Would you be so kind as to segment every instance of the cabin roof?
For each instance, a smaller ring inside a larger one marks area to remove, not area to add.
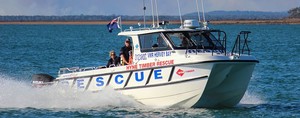
[[[148,34],[162,32],[173,32],[188,31],[201,31],[201,29],[182,29],[178,28],[176,29],[148,29],[132,30],[126,30],[122,32],[121,32],[117,35],[122,36],[129,36],[127,37],[135,36],[143,34]]]

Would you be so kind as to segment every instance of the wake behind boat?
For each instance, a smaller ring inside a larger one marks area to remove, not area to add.
[[[43,74],[38,74],[33,76],[33,86],[49,85],[65,85],[80,91],[100,91],[106,87],[111,87],[124,95],[130,96],[139,102],[147,106],[162,107],[218,107],[222,106],[229,107],[235,106],[241,99],[246,91],[255,66],[258,62],[254,57],[250,55],[250,50],[247,41],[250,31],[241,31],[238,35],[232,50],[228,53],[226,44],[227,42],[226,32],[219,30],[212,30],[208,28],[205,21],[202,28],[197,20],[185,20],[183,24],[180,28],[170,29],[167,28],[167,22],[163,22],[152,28],[140,28],[136,29],[132,28],[121,31],[118,35],[127,37],[131,39],[132,51],[132,63],[128,65],[116,65],[109,67],[93,67],[81,68],[77,67],[69,68],[61,68],[58,73],[58,77],[55,79],[51,76]]]

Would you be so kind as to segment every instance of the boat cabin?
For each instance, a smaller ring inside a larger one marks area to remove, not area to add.
[[[151,62],[156,61],[165,57],[170,57],[174,58],[181,57],[185,57],[185,55],[194,53],[198,55],[202,53],[211,54],[211,55],[218,54],[224,54],[225,56],[226,50],[226,36],[225,32],[218,30],[214,30],[192,29],[158,29],[148,30],[143,29],[135,31],[131,30],[132,31],[125,31],[118,34],[124,36],[130,37],[132,39],[133,55],[133,63],[136,64],[140,62],[149,61]]]
[[[226,32],[219,30],[211,30],[206,26],[200,28],[199,23],[194,20],[189,21],[184,23],[183,27],[175,29],[167,29],[165,26],[156,28],[142,28],[134,29],[132,28],[122,31],[117,35],[122,36],[129,37],[132,41],[131,43],[132,49],[132,64],[125,66],[126,70],[132,70],[166,66],[175,64],[190,63],[208,60],[219,57],[218,59],[227,59],[228,55],[226,51]],[[238,58],[241,54],[248,53],[250,56],[250,50],[247,43],[248,34],[252,32],[246,31],[241,31],[236,40],[230,55],[235,55],[233,59]],[[101,67],[91,67],[81,68],[77,67],[69,68],[61,68],[58,73],[59,74],[69,73],[106,68],[106,66]],[[109,67],[115,67],[114,65]],[[243,41],[243,44],[240,43]]]

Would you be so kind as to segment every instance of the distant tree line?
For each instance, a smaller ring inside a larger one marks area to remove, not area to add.
[[[19,22],[36,21],[109,21],[115,18],[119,17],[120,16],[112,15],[107,16],[101,15],[72,15],[68,16],[0,16],[0,22],[4,22],[13,21]],[[139,21],[143,21],[143,16],[121,16],[122,18],[122,20],[130,20]],[[159,16],[160,19],[167,20],[177,20],[180,18],[177,16]],[[146,20],[148,21],[152,20],[152,16],[146,16]]]
[[[297,8],[293,8],[288,11],[289,15],[289,18],[300,18],[300,7],[295,7]]]
[[[270,12],[252,11],[213,11],[211,12],[205,13],[206,15],[206,19],[211,20],[254,20],[265,19],[269,20],[276,19],[282,19],[288,17],[288,13],[286,12]],[[190,13],[192,14],[187,14],[184,16],[193,17],[194,17],[198,15],[198,13]],[[202,14],[201,12],[200,14]]]
[[[290,9],[289,14],[286,12],[266,12],[244,11],[214,11],[206,13],[206,19],[209,20],[247,20],[252,19],[250,20],[261,19],[282,19],[288,17],[290,13],[292,17],[297,16],[299,17],[299,10],[300,8],[296,8],[294,9]],[[0,22],[9,22],[13,21],[17,22],[38,21],[109,21],[119,16],[116,15],[111,15],[107,16],[103,15],[80,15],[58,16],[43,16],[39,15],[35,16],[1,16],[0,14]],[[122,20],[127,21],[133,20],[136,21],[143,21],[143,16],[126,16],[122,15]],[[163,15],[165,16],[159,16],[160,21],[161,20],[165,20],[169,21],[174,20],[180,20],[179,16],[169,16]],[[197,19],[198,17],[198,13],[191,13],[182,16],[183,19]],[[146,16],[146,20],[148,21],[152,21],[152,16]]]

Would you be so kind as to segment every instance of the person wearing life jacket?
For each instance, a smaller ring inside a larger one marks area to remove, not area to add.
[[[129,51],[129,65],[133,64],[133,56],[132,53],[133,55],[132,51],[133,50]]]
[[[129,63],[129,53],[131,52],[128,52],[132,50],[132,46],[130,44],[130,40],[131,39],[127,38],[124,43],[125,44],[120,50],[121,65],[128,65]]]

